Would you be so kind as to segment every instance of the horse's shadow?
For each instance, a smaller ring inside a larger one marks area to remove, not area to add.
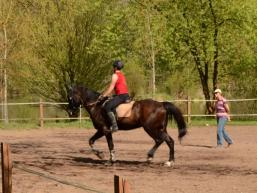
[[[100,160],[84,157],[74,157],[71,159],[75,162],[83,164],[83,163],[86,164],[102,164],[106,162],[106,160]]]
[[[216,146],[206,145],[202,145],[188,144],[181,144],[182,146],[195,147],[209,148],[216,148]]]
[[[77,163],[79,163],[83,165],[97,165],[101,166],[105,165],[107,166],[111,165],[122,166],[126,165],[127,166],[137,166],[141,165],[140,166],[144,165],[145,166],[150,164],[146,161],[140,161],[122,160],[116,160],[115,162],[111,162],[108,160],[104,159],[100,160],[87,157],[73,157],[72,160]]]

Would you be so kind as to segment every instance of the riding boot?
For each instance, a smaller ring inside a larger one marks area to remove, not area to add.
[[[116,132],[118,129],[116,118],[113,112],[108,112],[107,114],[111,122],[112,126],[111,125],[111,130],[112,132]]]

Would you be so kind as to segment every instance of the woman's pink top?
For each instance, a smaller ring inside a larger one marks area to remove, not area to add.
[[[223,117],[228,117],[227,110],[226,112],[225,104],[227,104],[227,100],[223,97],[222,98],[217,100],[215,104],[216,113],[216,117],[220,118]]]

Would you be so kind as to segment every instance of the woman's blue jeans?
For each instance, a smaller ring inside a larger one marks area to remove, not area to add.
[[[223,137],[224,139],[228,144],[232,144],[233,143],[231,139],[225,130],[225,126],[228,119],[225,117],[219,117],[221,118],[217,118],[217,125],[218,123],[217,128],[217,145],[223,145]]]

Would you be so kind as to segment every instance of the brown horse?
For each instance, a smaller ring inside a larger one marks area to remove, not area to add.
[[[169,159],[165,164],[169,166],[174,162],[174,141],[167,132],[168,115],[173,116],[177,124],[178,128],[179,135],[178,136],[180,140],[186,135],[187,131],[185,122],[183,116],[181,112],[175,105],[170,102],[160,102],[149,99],[136,101],[133,105],[130,116],[122,118],[117,120],[119,130],[129,130],[138,128],[142,127],[149,136],[152,137],[156,144],[149,150],[147,160],[150,162],[153,158],[155,152],[160,145],[165,141],[169,148]],[[70,116],[77,116],[79,110],[80,104],[86,109],[89,114],[95,128],[97,130],[95,134],[90,138],[89,143],[90,147],[97,156],[102,159],[102,152],[94,148],[94,144],[96,140],[104,136],[106,137],[109,149],[110,155],[110,162],[114,162],[115,160],[114,144],[113,143],[112,134],[110,131],[110,123],[106,114],[102,107],[104,101],[98,101],[99,93],[87,88],[83,86],[75,86],[70,89],[68,96],[68,100],[69,104],[68,109]]]

